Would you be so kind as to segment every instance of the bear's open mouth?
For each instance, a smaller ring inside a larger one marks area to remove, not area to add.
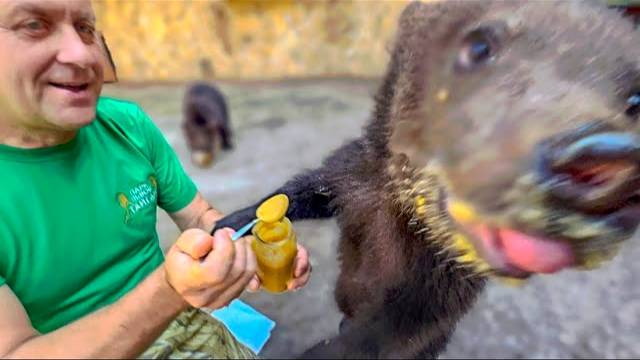
[[[572,247],[568,242],[529,234],[514,229],[490,225],[486,223],[480,223],[472,226],[460,225],[470,236],[471,240],[479,254],[490,266],[496,274],[516,278],[525,278],[534,273],[554,273],[566,268],[574,266],[577,260]]]
[[[575,265],[576,257],[573,247],[569,242],[522,230],[514,226],[506,225],[504,221],[493,221],[488,217],[481,216],[475,208],[468,203],[449,196],[446,201],[447,211],[458,229],[467,236],[481,259],[488,264],[492,271],[499,275],[517,278],[525,278],[534,273],[553,273]]]
[[[548,198],[555,202],[548,207],[564,208],[581,216],[590,217],[596,220],[606,219],[610,226],[626,231],[635,230],[640,219],[637,209],[640,204],[640,138],[633,133],[605,131],[598,131],[584,135],[580,133],[571,139],[560,139],[556,145],[541,145],[536,169],[540,185],[548,194]]]
[[[585,265],[587,252],[608,252],[621,241],[631,237],[640,222],[640,204],[636,201],[627,201],[624,205],[615,207],[609,211],[596,214],[588,214],[565,208],[557,204],[548,204],[542,209],[549,214],[554,213],[567,220],[564,227],[557,226],[552,231],[533,223],[528,225],[522,221],[512,221],[503,219],[494,221],[495,217],[490,215],[484,216],[473,210],[459,211],[460,206],[471,210],[471,206],[450,196],[446,200],[449,215],[461,232],[467,235],[480,257],[491,267],[492,271],[498,275],[516,278],[525,278],[535,273],[553,273],[572,267]],[[571,238],[574,233],[589,233],[587,238]],[[474,212],[473,216],[469,216],[470,211]],[[635,194],[630,196],[637,198]]]
[[[591,159],[586,156],[568,161],[557,161],[549,166],[552,170],[543,175],[542,186],[546,187],[553,198],[560,202],[572,207],[577,211],[587,214],[600,215],[609,215],[623,208],[640,204],[640,167],[636,159],[626,158],[609,158],[603,157],[596,159]]]
[[[449,189],[447,197],[447,211],[462,232],[468,235],[478,254],[495,272],[515,277],[524,277],[533,273],[553,273],[569,267],[583,266],[590,267],[591,258],[606,258],[620,242],[630,239],[640,222],[640,138],[635,135],[621,132],[602,131],[583,134],[572,134],[572,138],[563,138],[551,145],[545,144],[539,147],[535,169],[515,182],[512,189],[498,189],[499,193],[508,190],[510,197],[502,203],[500,211],[485,202],[489,199],[500,199],[503,195],[496,193],[494,197],[484,197],[484,206],[475,207],[472,199],[456,198],[454,189]]]

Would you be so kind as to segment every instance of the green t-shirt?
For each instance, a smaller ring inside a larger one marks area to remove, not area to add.
[[[176,155],[159,130],[144,112],[133,103],[102,97],[98,102],[96,121],[80,130],[75,138],[66,144],[41,149],[21,149],[0,145],[0,286],[6,283],[22,302],[35,328],[43,333],[52,331],[117,300],[134,287],[162,263],[163,257],[156,230],[156,205],[171,213],[182,209],[194,199],[197,189],[182,167]]]

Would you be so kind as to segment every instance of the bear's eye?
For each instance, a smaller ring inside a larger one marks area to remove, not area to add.
[[[497,48],[496,42],[492,32],[488,29],[484,28],[480,28],[471,32],[464,38],[463,43],[456,60],[456,69],[464,71],[468,71],[473,70],[490,61],[495,55]]]
[[[637,118],[640,114],[640,90],[637,91],[631,94],[631,96],[627,99],[627,103],[628,107],[625,112],[626,115],[633,118]]]

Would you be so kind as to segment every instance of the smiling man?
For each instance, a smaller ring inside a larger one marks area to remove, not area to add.
[[[186,174],[177,157],[153,122],[133,103],[99,97],[103,83],[102,52],[95,29],[94,14],[89,1],[4,0],[0,2],[0,146],[0,187],[3,191],[0,206],[0,357],[19,358],[61,357],[65,358],[159,356],[252,357],[253,353],[235,341],[225,328],[196,307],[220,308],[235,298],[246,288],[257,290],[256,261],[246,238],[231,242],[231,229],[218,230],[213,237],[208,234],[221,214],[209,205]],[[167,211],[183,232],[164,258],[155,228],[157,205]],[[306,250],[299,248],[294,278],[288,288],[297,289],[307,282],[310,272]]]

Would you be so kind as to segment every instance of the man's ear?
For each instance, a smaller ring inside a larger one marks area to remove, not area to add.
[[[104,76],[104,83],[114,83],[118,81],[115,64],[110,51],[108,47],[107,43],[102,33],[98,33],[98,39],[103,55],[101,59],[101,64],[103,68]]]

